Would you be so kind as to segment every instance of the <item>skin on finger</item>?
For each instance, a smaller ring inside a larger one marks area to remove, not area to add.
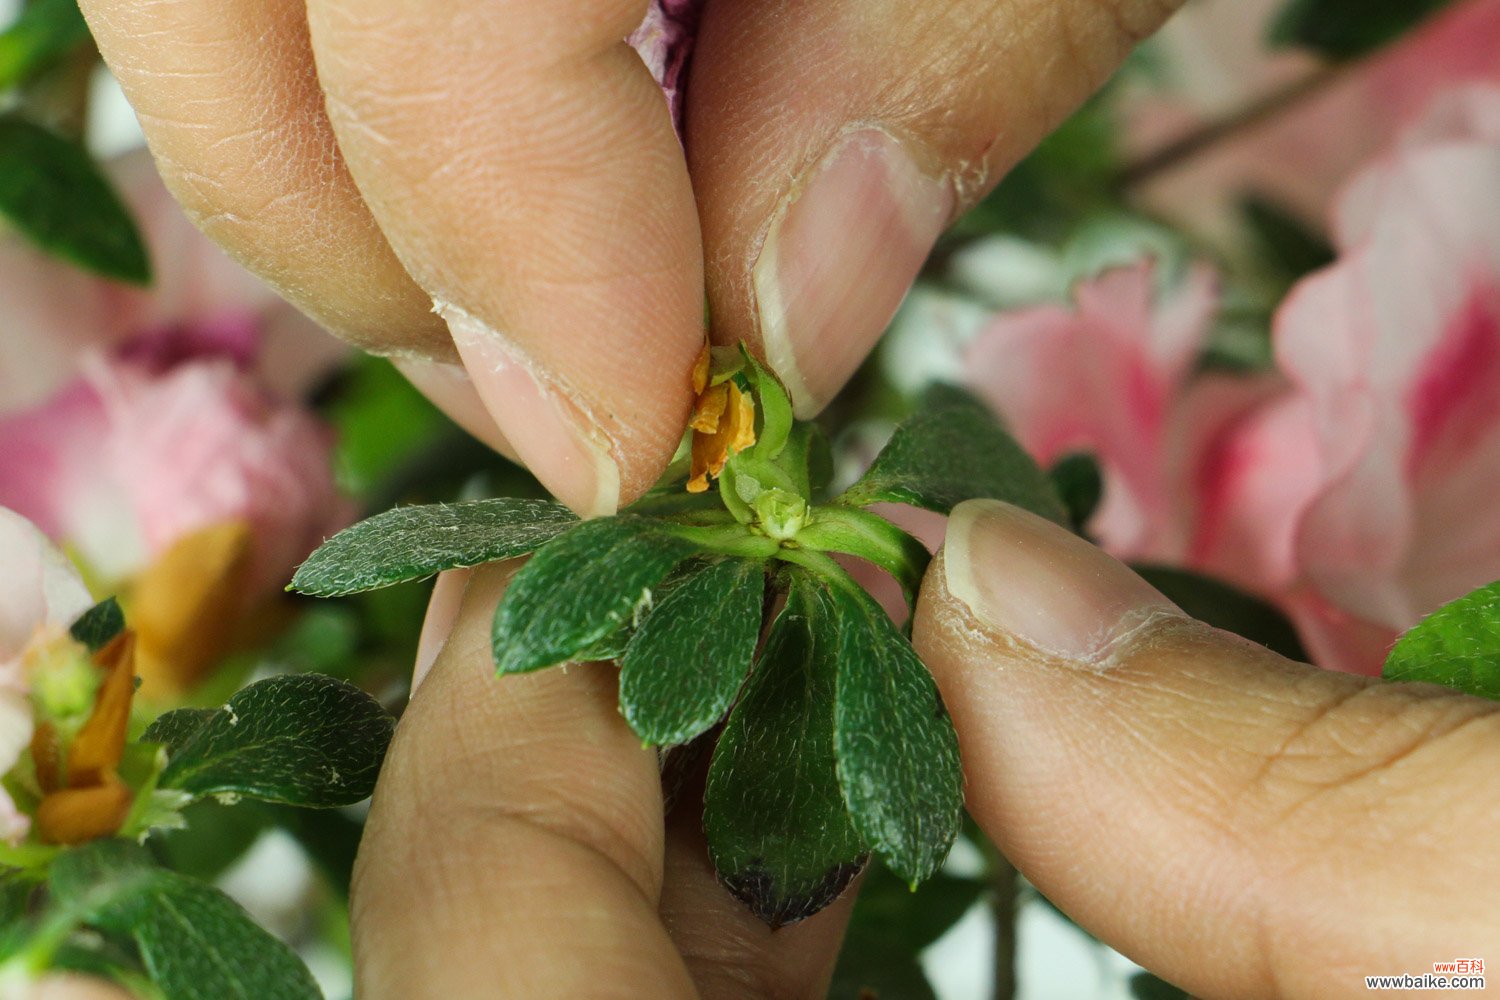
[[[463,430],[512,461],[519,461],[514,449],[505,438],[481,400],[471,378],[460,365],[417,359],[397,359],[393,364],[417,389]]]
[[[768,0],[709,5],[699,34],[687,101],[688,151],[702,225],[716,341],[755,343],[791,390],[800,416],[811,416],[843,385],[882,333],[942,229],[975,202],[1113,72],[1133,44],[1162,24],[1179,0],[959,0],[921,4],[892,0]]]
[[[377,353],[457,361],[453,345],[431,304],[396,259],[349,177],[327,119],[313,64],[302,0],[85,0],[80,4],[101,52],[133,105],[165,181],[197,226],[299,308],[343,338]]]
[[[11,1000],[134,1000],[134,995],[116,984],[95,977],[73,974],[59,974],[48,976],[20,989],[19,995],[5,994]]]
[[[1023,874],[1092,932],[1148,967],[1201,997],[1332,997],[1365,995],[1364,974],[1427,969],[1444,955],[1481,955],[1500,927],[1500,865],[1482,845],[1500,821],[1500,710],[1493,704],[1428,686],[1390,685],[1291,663],[1253,644],[1186,619],[1126,568],[1062,529],[1002,504],[981,500],[956,509],[943,551],[928,572],[916,618],[915,645],[933,672],[959,732],[971,812]]]
[[[351,911],[359,995],[369,1000],[471,997],[693,997],[693,983],[657,916],[662,876],[663,832],[662,803],[655,755],[641,748],[616,710],[616,671],[607,665],[579,665],[496,679],[491,668],[489,623],[515,564],[475,570],[453,632],[402,719],[383,769],[356,867]]]
[[[819,1000],[826,995],[857,893],[852,888],[831,906],[808,919],[773,931],[728,892],[716,878],[702,830],[702,781],[684,797],[668,819],[663,890],[660,905],[661,918],[681,954],[703,1000],[800,1000]]]
[[[437,302],[479,393],[519,456],[554,493],[583,514],[608,513],[654,483],[681,438],[692,398],[690,373],[703,341],[702,250],[686,166],[662,92],[624,39],[644,17],[646,0],[460,0],[435,6],[389,0],[311,0],[308,10],[318,67],[333,124],[358,185],[405,264]]]

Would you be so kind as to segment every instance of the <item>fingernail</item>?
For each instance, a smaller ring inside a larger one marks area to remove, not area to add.
[[[517,460],[516,453],[499,429],[465,370],[460,365],[415,358],[391,358],[393,365],[426,397],[460,427],[479,440],[512,460]]]
[[[844,134],[829,153],[800,180],[774,216],[752,274],[762,339],[768,362],[788,386],[798,417],[811,417],[843,386],[886,328],[951,215],[954,195],[947,180],[924,173],[899,141],[883,130],[868,128]]]
[[[522,463],[560,500],[584,517],[613,514],[619,505],[620,475],[610,440],[554,379],[517,351],[501,334],[460,308],[440,303],[437,310],[447,321],[456,346],[479,396]]]
[[[1053,523],[1000,501],[982,500],[963,503],[951,515],[944,552],[945,582],[949,593],[968,607],[978,624],[995,635],[1013,638],[1048,655],[1095,667],[1107,662],[1121,640],[1151,619],[1161,615],[1181,615],[1179,609],[1127,567],[1093,545]]]
[[[435,582],[420,632],[411,685],[412,695],[430,672],[457,623],[465,590],[472,573],[472,569],[456,569],[441,573]]]

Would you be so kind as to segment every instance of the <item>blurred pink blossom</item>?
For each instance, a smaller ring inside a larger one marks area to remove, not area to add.
[[[1186,552],[1196,502],[1192,490],[1197,468],[1224,429],[1277,389],[1277,379],[1192,378],[1218,304],[1217,281],[1209,267],[1195,266],[1167,290],[1158,290],[1157,269],[1150,261],[1107,271],[1075,286],[1073,307],[1046,305],[997,315],[972,344],[964,361],[970,386],[993,405],[1023,446],[1046,467],[1071,452],[1092,452],[1099,460],[1106,484],[1103,500],[1087,528],[1108,550],[1124,559],[1166,559]]]
[[[84,375],[42,406],[0,420],[0,502],[31,518],[54,538],[66,542],[93,573],[113,584],[128,579],[192,531],[228,521],[243,521],[249,525],[254,546],[245,584],[252,595],[270,594],[285,583],[297,562],[347,519],[348,511],[335,486],[331,466],[332,433],[300,407],[274,399],[226,357],[195,359],[160,370],[134,360],[95,360]]]
[[[698,20],[705,0],[652,0],[644,20],[627,41],[636,49],[663,90],[680,134],[682,119],[682,105],[684,78],[692,52]]]
[[[1175,221],[1224,238],[1233,238],[1228,226],[1236,200],[1253,191],[1317,224],[1325,218],[1334,194],[1371,156],[1387,148],[1422,115],[1437,95],[1461,83],[1500,82],[1500,0],[1462,0],[1397,44],[1333,79],[1314,94],[1157,177],[1142,191],[1150,207]],[[1260,42],[1268,17],[1285,5],[1276,0],[1217,0],[1185,9],[1162,36],[1168,63],[1177,69],[1176,86],[1167,94],[1151,93],[1129,106],[1128,144],[1139,155],[1317,69],[1316,61],[1302,53],[1268,53]]]
[[[21,656],[34,637],[48,630],[66,628],[93,602],[77,571],[36,527],[13,511],[0,507],[0,776],[12,768],[32,738],[33,721]],[[0,786],[0,842],[17,843],[29,830],[29,820],[18,812],[4,788]]]
[[[110,169],[145,232],[157,280],[150,290],[131,289],[78,271],[11,240],[0,239],[0,348],[0,503],[18,511],[75,552],[100,583],[115,586],[131,578],[187,533],[223,521],[245,521],[254,533],[248,589],[268,594],[284,583],[295,564],[349,513],[333,485],[330,434],[312,415],[277,393],[304,388],[345,351],[227,258],[193,228],[166,192],[144,152],[115,160]]]
[[[1492,513],[1500,485],[1500,87],[1467,87],[1444,94],[1391,151],[1345,186],[1331,227],[1341,255],[1334,265],[1301,281],[1276,316],[1275,356],[1285,379],[1193,375],[1193,360],[1204,343],[1213,306],[1211,281],[1201,272],[1157,295],[1149,264],[1108,272],[1077,287],[1075,308],[1048,307],[1000,315],[975,343],[967,360],[972,380],[1043,463],[1073,449],[1095,452],[1106,474],[1106,499],[1090,528],[1104,546],[1123,558],[1180,564],[1222,577],[1276,601],[1290,614],[1315,661],[1329,668],[1377,674],[1392,640],[1434,608],[1500,577],[1500,519]]]
[[[1292,581],[1274,580],[1319,662],[1359,672],[1376,672],[1390,640],[1439,606],[1500,577],[1500,519],[1493,513],[1500,477],[1500,86],[1450,94],[1400,148],[1372,166],[1348,186],[1332,227],[1341,254],[1337,264],[1301,282],[1276,317],[1277,362],[1293,381],[1301,425],[1316,443],[1317,463],[1304,471],[1306,500],[1278,511],[1298,517],[1293,556],[1300,576]],[[1260,427],[1262,439],[1279,442],[1286,436]]]

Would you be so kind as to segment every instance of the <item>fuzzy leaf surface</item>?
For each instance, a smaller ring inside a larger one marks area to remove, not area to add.
[[[168,1000],[320,1000],[322,995],[307,968],[287,946],[258,926],[240,906],[211,886],[155,866],[139,846],[123,841],[101,841],[59,856],[49,882],[56,901],[80,915],[88,923],[110,933],[134,939],[147,973]]]
[[[245,688],[205,719],[168,713],[144,738],[169,745],[169,761],[161,776],[160,787],[180,789],[195,795],[228,794],[305,807],[333,807],[353,804],[370,796],[394,728],[394,720],[370,695],[342,680],[312,674],[275,676]],[[188,732],[193,721],[201,722],[194,731]]]
[[[1438,609],[1402,636],[1391,650],[1383,670],[1383,678],[1392,681],[1418,681],[1438,684],[1481,697],[1500,699],[1500,581],[1481,588]]]
[[[496,611],[492,633],[495,665],[500,674],[532,671],[573,660],[623,627],[640,620],[651,607],[654,591],[679,563],[693,555],[698,548],[652,519],[623,515],[582,522],[540,549],[514,576]]]
[[[513,558],[536,550],[579,522],[576,516],[563,505],[548,501],[506,498],[460,503],[402,507],[379,514],[342,531],[323,544],[298,569],[291,584],[294,590],[320,597],[344,596],[431,576],[442,571]]]
[[[716,724],[728,712],[750,669],[761,628],[765,585],[764,564],[755,560],[727,559],[706,565],[678,585],[656,606],[630,641],[621,660],[620,701],[626,720],[645,743],[656,746],[684,745]]]
[[[811,575],[794,571],[786,606],[777,617],[743,695],[731,713],[714,753],[705,794],[704,825],[711,857],[723,883],[761,919],[774,927],[809,917],[835,900],[859,871],[867,849],[849,819],[839,787],[833,747],[833,721],[838,639],[826,586]]]
[[[900,425],[865,475],[839,498],[840,503],[861,507],[880,502],[904,503],[946,514],[964,500],[983,498],[1003,500],[1061,524],[1068,524],[1068,514],[1048,477],[1000,424],[988,407],[967,392],[951,386],[935,386],[927,394],[917,412]]]
[[[937,871],[962,826],[963,789],[956,734],[932,678],[907,639],[870,595],[855,587],[834,586],[830,591],[834,602],[839,635],[837,693],[834,732],[840,784],[854,826],[894,872],[914,885]]]

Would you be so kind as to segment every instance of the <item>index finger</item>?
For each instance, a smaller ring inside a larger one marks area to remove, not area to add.
[[[662,92],[626,38],[643,20],[646,0],[458,0],[436,5],[396,0],[309,0],[308,13],[314,51],[334,130],[358,186],[402,261],[435,301],[482,398],[517,454],[551,491],[583,514],[605,513],[645,491],[664,469],[684,430],[691,399],[690,373],[703,342],[702,249],[687,167]]]

